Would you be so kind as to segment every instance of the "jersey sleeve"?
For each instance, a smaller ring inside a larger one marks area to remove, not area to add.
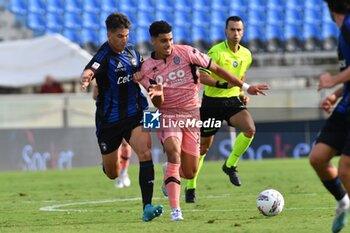
[[[191,63],[204,68],[207,69],[210,67],[211,62],[211,58],[207,55],[201,52],[197,49],[193,47],[189,46],[188,45],[186,49],[188,50],[187,52],[189,56],[190,61]]]
[[[104,68],[104,66],[103,64],[106,59],[106,58],[108,54],[105,49],[105,44],[101,46],[101,47],[98,51],[93,57],[90,61],[85,67],[85,69],[89,69],[93,71],[95,75],[99,73],[101,73]]]

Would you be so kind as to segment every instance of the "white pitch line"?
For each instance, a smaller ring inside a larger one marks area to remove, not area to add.
[[[138,201],[143,200],[139,197],[135,197],[137,198],[123,198],[111,199],[92,201],[76,202],[59,204],[47,206],[39,208],[40,211],[45,211],[66,212],[105,212],[105,210],[89,209],[90,210],[84,209],[72,209],[60,208],[63,207],[82,205],[97,204],[104,203],[123,202],[134,201]],[[197,209],[187,210],[183,210],[181,211],[188,212],[200,212],[204,211],[211,212],[231,212],[252,211],[256,211],[256,208],[249,208],[243,209],[235,208],[233,209],[207,209],[203,210]],[[284,210],[292,211],[311,210],[321,210],[334,209],[334,207],[328,207],[306,208],[301,208],[291,207],[289,208],[284,208]],[[223,194],[221,195],[210,195],[205,198],[213,199],[216,198],[221,198],[229,196],[231,194]],[[161,199],[159,197],[154,197],[153,200]],[[135,210],[130,210],[133,211]]]

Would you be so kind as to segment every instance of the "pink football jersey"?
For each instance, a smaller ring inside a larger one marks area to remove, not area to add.
[[[151,83],[152,82],[163,83],[164,102],[159,109],[164,113],[169,111],[172,112],[177,110],[191,110],[200,106],[199,91],[200,86],[199,73],[197,67],[209,68],[211,61],[209,56],[190,46],[184,45],[173,45],[172,54],[165,59],[156,60],[152,56],[146,60],[142,65],[141,70],[143,78],[140,82],[147,90]]]

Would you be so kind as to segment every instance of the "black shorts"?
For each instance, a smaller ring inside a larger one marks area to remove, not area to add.
[[[339,154],[343,154],[348,155],[350,156],[350,130],[349,123],[350,123],[346,116],[343,115],[336,112],[333,112],[331,116],[328,118],[319,135],[316,141],[316,143],[323,143],[337,150]]]
[[[209,119],[220,120],[221,122],[225,119],[230,126],[229,120],[231,117],[241,111],[246,109],[246,107],[240,99],[239,97],[222,98],[208,97],[203,94],[202,104],[200,109],[200,113],[201,121],[203,122]],[[201,127],[201,137],[208,137],[216,134],[216,132],[221,128],[215,127],[211,128],[209,127]]]
[[[100,127],[97,134],[97,138],[101,154],[108,154],[118,149],[123,139],[123,138],[128,142],[129,142],[131,135],[132,130],[138,126],[143,124],[143,116],[141,115],[135,115],[137,116],[130,117],[126,119],[118,121],[118,122],[112,125],[108,125],[108,127]]]

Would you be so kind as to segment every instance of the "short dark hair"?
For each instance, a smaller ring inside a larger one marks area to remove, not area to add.
[[[107,30],[108,31],[114,31],[117,29],[130,29],[131,25],[131,24],[127,16],[123,14],[119,13],[111,13],[107,18],[105,22]]]
[[[340,14],[345,14],[350,13],[350,1],[348,0],[324,0],[327,4],[330,11],[333,12]]]
[[[158,37],[159,34],[166,34],[171,32],[172,30],[172,26],[165,21],[163,20],[159,20],[161,21],[156,21],[151,24],[149,28],[149,32],[152,38],[153,37]]]
[[[226,23],[225,28],[229,27],[228,26],[229,21],[232,21],[237,22],[241,21],[244,26],[244,23],[242,19],[243,18],[241,18],[238,16],[231,16],[226,19]]]

